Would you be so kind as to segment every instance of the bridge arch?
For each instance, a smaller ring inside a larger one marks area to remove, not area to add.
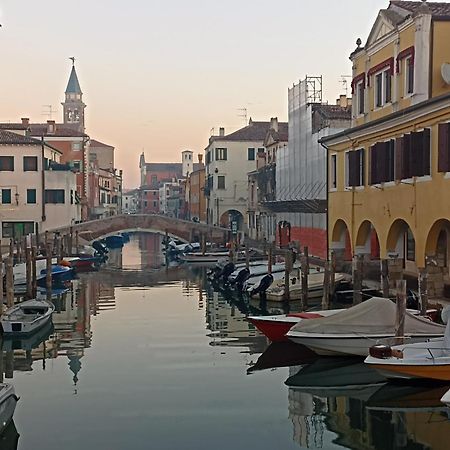
[[[158,233],[163,234],[167,233],[171,236],[177,238],[186,242],[190,242],[194,236],[206,235],[212,242],[220,243],[225,242],[228,238],[229,229],[169,217],[160,215],[150,214],[129,214],[127,215],[118,215],[96,220],[76,224],[70,227],[65,227],[49,231],[54,232],[59,232],[62,234],[77,233],[80,238],[89,243],[101,238],[121,232],[133,232],[137,231],[141,232]]]

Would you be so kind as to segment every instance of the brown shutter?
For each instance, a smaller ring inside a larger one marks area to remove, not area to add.
[[[386,165],[387,160],[386,156],[387,152],[387,142],[383,142],[379,143],[379,181],[381,182],[385,182],[387,178],[386,174],[387,170],[387,163]]]
[[[395,179],[400,180],[404,178],[404,155],[403,157],[404,149],[404,139],[405,138],[401,137],[400,138],[396,138],[395,143]]]
[[[388,144],[388,181],[394,181],[395,179],[395,140],[391,139]]]
[[[423,171],[422,175],[429,175],[431,174],[430,167],[430,130],[429,128],[425,128],[422,134],[422,155],[423,167]]]
[[[376,144],[371,147],[370,152],[370,184],[374,185],[378,183],[377,172],[377,160],[378,144]]]
[[[358,158],[358,178],[359,186],[364,186],[365,184],[365,149],[361,149],[357,152],[359,153]],[[360,178],[359,174],[361,174]]]
[[[352,187],[356,186],[357,175],[356,164],[356,156],[357,156],[355,151],[350,151],[349,154],[349,185]]]
[[[412,132],[411,135],[410,158],[410,166],[411,172],[410,176],[421,176],[423,173],[423,162],[422,141],[423,135],[419,132]]]
[[[403,138],[403,170],[404,170],[403,174],[403,178],[409,178],[413,176],[412,173],[413,172],[412,167],[413,169],[412,162],[412,154],[411,156],[412,150],[412,139],[411,134],[406,134]]]
[[[450,123],[443,123],[438,125],[438,172],[446,172],[450,171],[450,154]]]

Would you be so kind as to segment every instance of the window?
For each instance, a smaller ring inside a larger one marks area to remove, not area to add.
[[[36,204],[36,189],[27,189],[27,204]]]
[[[35,227],[34,222],[2,222],[2,238],[19,238],[25,235],[31,234],[35,232]]]
[[[157,175],[151,175],[151,185],[153,186],[157,184]]]
[[[332,189],[336,189],[337,187],[337,154],[332,154],[330,160],[330,188]]]
[[[82,143],[80,142],[73,142],[72,145],[72,151],[80,151],[82,148]]]
[[[406,233],[405,234],[406,254],[406,259],[409,261],[415,261],[415,240],[413,235],[409,227]]]
[[[62,189],[47,189],[49,190],[45,190],[45,203],[48,204],[64,204],[65,202],[65,191]]]
[[[81,161],[79,161],[75,160],[74,162],[73,160],[73,168],[75,172],[80,172],[81,170]]]
[[[364,186],[364,149],[358,149],[360,150],[350,151],[346,153],[347,182],[346,185],[352,187]]]
[[[255,159],[255,148],[248,148],[248,160],[250,161],[254,161]]]
[[[207,150],[205,159],[206,165],[210,164],[211,160],[211,153],[212,152],[208,151]]]
[[[405,61],[405,82],[406,94],[408,95],[413,93],[414,91],[414,61],[412,57],[408,57]]]
[[[365,89],[364,82],[362,81],[357,84],[356,88],[357,104],[357,108],[358,115],[360,115],[364,114],[365,110],[365,97],[364,99],[365,93]]]
[[[395,140],[389,140],[391,141],[377,143],[370,148],[370,185],[393,181],[395,180]]]
[[[227,148],[216,148],[215,151],[215,157],[216,161],[226,161],[227,159]]]
[[[144,207],[147,208],[148,203],[146,199],[144,202]]]
[[[219,175],[218,178],[218,183],[217,188],[220,189],[225,189],[225,176],[221,175]]]
[[[438,172],[450,172],[450,123],[442,123],[438,125]]]
[[[23,159],[23,170],[26,171],[37,171],[38,169],[38,161],[36,156],[24,156]]]
[[[158,202],[157,201],[153,201],[153,206],[155,209],[158,205]]]
[[[1,189],[1,203],[4,204],[11,204],[11,189]]]
[[[392,79],[391,70],[389,69],[375,75],[375,107],[382,107],[388,103],[390,103],[392,99]]]
[[[420,132],[413,132],[402,137],[396,140],[396,179],[402,179],[430,175],[430,129],[425,129]]]
[[[0,171],[14,171],[14,157],[12,156],[0,156]]]

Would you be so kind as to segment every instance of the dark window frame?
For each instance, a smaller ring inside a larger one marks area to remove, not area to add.
[[[14,156],[0,156],[0,171],[14,171]]]
[[[27,204],[37,204],[37,190],[35,189],[27,189]]]

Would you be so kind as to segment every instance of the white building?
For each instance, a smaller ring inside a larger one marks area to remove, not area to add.
[[[165,214],[170,214],[174,211],[170,207],[170,199],[176,195],[179,197],[179,193],[180,185],[178,181],[172,181],[170,182],[165,182],[160,186],[159,191],[159,203],[160,201],[159,209],[160,213]]]
[[[2,238],[17,238],[27,234],[49,230],[79,222],[81,214],[81,208],[77,191],[76,175],[68,165],[60,164],[62,153],[42,141],[25,136],[23,131],[14,132],[9,130],[0,129],[0,225]]]
[[[193,152],[189,150],[186,150],[182,152],[182,175],[183,177],[187,177],[188,175],[194,171]]]
[[[139,200],[138,189],[134,189],[132,190],[128,190],[123,192],[122,197],[122,212],[125,214],[136,214],[138,211],[138,204]]]
[[[205,187],[205,194],[207,198],[207,223],[229,227],[233,224],[237,225],[238,230],[247,231],[246,217],[247,215],[248,173],[256,170],[256,160],[258,152],[264,152],[264,140],[271,122],[253,122],[250,118],[249,125],[226,136],[224,128],[220,128],[219,136],[212,136],[205,150],[206,178]]]

